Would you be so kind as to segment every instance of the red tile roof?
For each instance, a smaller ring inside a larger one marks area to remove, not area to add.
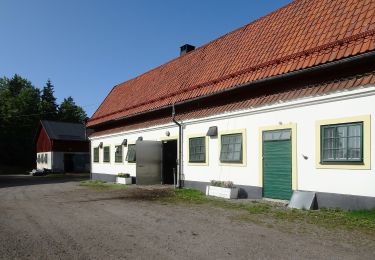
[[[256,95],[252,98],[236,101],[227,102],[223,104],[205,107],[183,112],[178,114],[177,119],[182,120],[198,118],[215,115],[230,111],[234,111],[254,107],[259,107],[263,105],[275,104],[281,101],[295,100],[300,98],[316,96],[335,92],[358,87],[364,87],[375,84],[375,71],[372,72],[332,81],[328,81],[310,85],[298,89],[294,88],[271,94],[258,96]],[[172,121],[170,114],[162,116],[154,117],[151,119],[145,119],[141,121],[113,128],[95,132],[90,137],[98,136],[132,130],[142,128],[171,123]]]
[[[88,126],[93,126],[111,120],[154,109],[174,103],[217,92],[241,84],[314,66],[367,52],[375,49],[375,0],[297,0],[286,6],[217,39],[183,56],[172,60],[154,69],[124,83],[115,86],[88,122]]]

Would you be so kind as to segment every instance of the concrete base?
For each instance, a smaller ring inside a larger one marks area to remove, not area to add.
[[[117,175],[108,174],[96,173],[92,173],[92,178],[91,176],[92,180],[97,180],[109,182],[116,182]]]
[[[338,208],[350,210],[373,209],[375,208],[375,197],[371,197],[352,195],[339,194],[331,193],[327,193],[317,192],[316,194],[317,206],[320,208]]]

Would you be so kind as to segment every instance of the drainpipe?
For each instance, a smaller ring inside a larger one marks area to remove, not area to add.
[[[183,128],[182,124],[178,122],[175,118],[175,105],[173,102],[172,107],[172,120],[179,128],[179,138],[178,140],[179,144],[178,163],[178,188],[182,188],[182,182],[181,178],[182,174],[182,157],[183,145],[182,147],[183,141]]]

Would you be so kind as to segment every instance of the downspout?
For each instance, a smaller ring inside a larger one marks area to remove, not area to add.
[[[179,134],[178,145],[179,149],[178,156],[178,188],[182,188],[182,182],[181,178],[182,174],[182,157],[183,145],[182,147],[183,141],[182,143],[183,137],[183,128],[182,124],[178,122],[175,118],[175,105],[173,102],[172,107],[172,121],[178,126],[179,130]]]
[[[91,145],[91,140],[89,138],[87,134],[87,128],[86,126],[88,121],[88,117],[87,119],[86,117],[84,126],[85,128],[85,140],[89,142],[89,160],[90,170],[89,168],[90,174],[90,180],[92,180],[92,160],[93,162],[92,158]]]

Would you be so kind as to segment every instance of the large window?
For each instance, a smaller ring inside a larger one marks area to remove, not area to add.
[[[242,133],[237,133],[239,134],[231,134],[221,135],[221,146],[220,157],[220,161],[226,163],[242,163],[243,161],[243,138]]]
[[[118,145],[120,146],[116,146],[115,149],[115,162],[118,163],[122,163],[123,159],[123,152],[122,145]]]
[[[93,161],[95,162],[99,162],[99,147],[97,147],[93,149]]]
[[[350,162],[363,162],[363,123],[362,122],[358,123],[350,123],[330,125],[321,125],[321,162],[325,163]]]
[[[45,154],[44,157],[44,163],[47,164],[48,160],[48,154]]]
[[[110,162],[110,148],[109,146],[105,146],[104,148],[103,146],[103,162]]]
[[[126,159],[128,162],[135,163],[136,161],[136,145],[134,144],[130,144],[129,143],[128,148]]]
[[[206,162],[206,148],[205,137],[197,137],[193,138],[189,138],[189,162],[196,163],[202,163]]]

